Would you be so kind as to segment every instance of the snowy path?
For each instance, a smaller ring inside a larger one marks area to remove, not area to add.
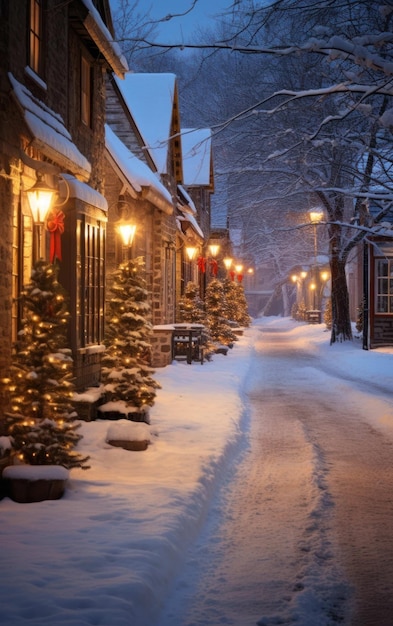
[[[333,626],[339,623],[354,626],[393,626],[393,450],[391,441],[367,423],[361,392],[354,392],[354,385],[334,376],[334,365],[323,371],[314,357],[292,343],[288,333],[265,328],[257,342],[247,390],[251,414],[248,444],[213,509],[203,534],[188,556],[186,564],[158,626],[217,626],[224,624],[239,626],[290,624],[305,626]]]

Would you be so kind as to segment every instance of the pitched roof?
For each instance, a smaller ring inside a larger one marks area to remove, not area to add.
[[[170,147],[170,138],[173,132],[179,132],[178,122],[177,83],[176,75],[171,73],[128,73],[122,81],[116,78],[116,82],[143,139],[145,145],[151,156],[159,174],[168,174],[168,159]]]

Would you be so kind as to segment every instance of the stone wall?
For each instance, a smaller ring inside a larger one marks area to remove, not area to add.
[[[172,361],[172,334],[173,332],[172,327],[168,329],[160,328],[153,328],[153,332],[150,338],[152,348],[151,357],[151,365],[155,368],[168,366]]]

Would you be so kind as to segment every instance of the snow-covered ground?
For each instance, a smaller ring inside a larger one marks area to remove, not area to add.
[[[384,431],[393,441],[393,407],[370,391],[367,385],[371,382],[387,389],[391,388],[393,365],[393,349],[363,351],[359,340],[331,346],[324,325],[310,326],[285,318],[270,317],[255,321],[227,356],[217,355],[211,363],[177,363],[157,371],[155,377],[162,385],[151,413],[151,444],[145,452],[130,452],[106,444],[108,430],[114,423],[106,421],[83,423],[80,451],[90,454],[91,470],[73,470],[65,496],[61,500],[19,505],[5,497],[0,503],[2,566],[0,576],[0,624],[16,626],[31,624],[57,626],[63,625],[152,626],[184,559],[185,551],[201,530],[210,504],[234,458],[242,451],[249,424],[245,389],[255,360],[254,345],[261,326],[286,329],[301,348],[314,355],[329,368],[364,382],[362,402],[373,407],[368,414],[373,427]]]

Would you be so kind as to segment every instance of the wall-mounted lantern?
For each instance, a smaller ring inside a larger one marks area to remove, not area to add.
[[[37,174],[37,181],[31,188],[26,191],[28,201],[32,215],[34,224],[33,261],[37,261],[41,258],[45,258],[45,252],[43,249],[43,231],[46,218],[54,202],[57,190],[46,184],[43,179],[42,175],[39,171]]]
[[[54,201],[57,190],[56,190],[45,183],[42,178],[42,176],[38,171],[37,176],[37,182],[26,192],[35,225],[43,225],[46,217]]]
[[[122,223],[118,225],[118,231],[121,237],[123,245],[127,248],[131,247],[135,236],[136,230],[136,224],[126,223]]]

